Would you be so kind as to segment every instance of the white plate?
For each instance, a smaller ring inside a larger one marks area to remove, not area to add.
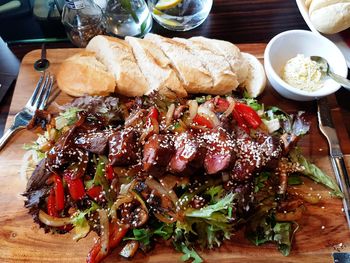
[[[346,60],[348,66],[350,69],[350,47],[343,41],[342,37],[338,34],[335,34],[331,35],[322,35],[329,39],[336,44],[343,54]],[[311,31],[315,33],[320,34],[312,24],[310,20],[307,7],[305,5],[305,0],[296,0],[297,5],[301,14]]]

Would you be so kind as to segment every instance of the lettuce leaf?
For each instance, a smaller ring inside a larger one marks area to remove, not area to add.
[[[60,130],[65,127],[74,124],[77,120],[77,113],[82,110],[76,107],[72,107],[59,114],[59,116],[55,118],[55,123],[56,129]]]
[[[94,202],[93,201],[91,207],[83,211],[77,211],[72,217],[72,221],[71,221],[74,227],[75,235],[74,233],[73,240],[79,241],[78,240],[82,238],[83,238],[89,233],[90,229],[89,221],[85,216],[95,211],[100,207]]]
[[[292,161],[298,163],[304,167],[304,171],[301,172],[303,175],[308,177],[318,183],[320,183],[331,189],[334,196],[341,198],[343,197],[343,194],[340,189],[338,185],[334,179],[330,177],[314,164],[313,164],[304,157],[298,149],[294,149],[296,150],[291,151],[289,155]]]

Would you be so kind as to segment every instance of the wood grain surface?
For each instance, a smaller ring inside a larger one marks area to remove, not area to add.
[[[0,262],[84,262],[87,254],[94,241],[96,235],[92,233],[86,238],[78,242],[73,241],[71,234],[61,235],[46,234],[34,224],[23,205],[23,198],[20,194],[25,190],[26,179],[21,177],[19,172],[24,151],[22,147],[24,143],[28,143],[35,139],[35,135],[28,131],[22,131],[13,137],[4,150],[0,154]],[[303,219],[299,222],[300,228],[295,237],[292,253],[289,257],[283,257],[276,249],[274,245],[268,245],[256,247],[245,239],[241,231],[236,234],[220,248],[209,251],[200,252],[206,262],[305,262],[332,262],[331,253],[339,251],[350,251],[350,235],[342,209],[341,200],[330,198],[328,190],[314,183],[309,184],[316,191],[320,191],[322,196],[321,202],[315,205],[308,205]],[[312,123],[310,134],[302,138],[300,144],[305,154],[326,172],[331,175],[333,174],[328,156],[328,148],[325,140],[318,130],[314,103],[298,103],[284,99],[268,87],[261,96],[261,100],[268,105],[276,105],[288,111],[306,110]],[[40,55],[40,50],[35,50],[24,57],[10,109],[7,127],[12,120],[13,115],[19,111],[29,98],[40,75],[33,70],[33,63]],[[158,244],[154,250],[148,254],[138,253],[132,262],[180,262],[180,254],[175,252],[168,244]],[[350,154],[350,145],[345,128],[342,124],[342,117],[334,97],[330,97],[332,111],[344,153]],[[78,49],[53,49],[48,51],[48,57],[51,62],[50,71],[54,73],[62,60],[78,51]],[[239,46],[242,51],[249,52],[262,59],[265,44],[244,44]],[[72,99],[62,92],[55,99],[55,103],[61,104]],[[117,255],[117,250],[104,261],[108,262],[126,262]],[[347,154],[345,162],[349,165],[350,159]],[[50,104],[50,110],[55,111],[54,104]],[[52,94],[57,94],[57,89]]]

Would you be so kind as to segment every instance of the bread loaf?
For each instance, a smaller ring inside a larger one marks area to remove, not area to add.
[[[106,67],[96,59],[94,52],[83,51],[65,60],[61,65],[56,75],[57,83],[60,89],[72,96],[82,96],[86,94],[91,95],[97,95],[106,96],[114,92],[116,84],[114,76],[108,72]]]
[[[309,13],[310,19],[312,23],[319,32],[326,34],[332,34],[337,33],[346,29],[350,27],[350,0],[312,0],[309,9]]]
[[[120,39],[106,36],[97,36],[92,39],[87,46],[86,51],[77,54],[64,61],[58,71],[57,78],[58,86],[69,95],[76,96],[81,96],[85,94],[94,95],[107,95],[113,92],[127,96],[139,96],[148,95],[155,91],[166,97],[173,99],[187,96],[187,93],[200,93],[218,95],[228,94],[235,90],[238,86],[246,88],[251,98],[261,94],[266,82],[264,70],[260,63],[254,56],[243,55],[238,48],[229,42],[201,37],[193,37],[189,39],[176,38],[172,39],[153,34],[147,34],[144,40],[127,36],[125,41]]]

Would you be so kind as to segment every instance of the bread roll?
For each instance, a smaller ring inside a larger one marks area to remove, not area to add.
[[[212,51],[215,54],[223,56],[230,65],[232,72],[236,74],[239,84],[243,83],[247,77],[248,71],[248,65],[244,59],[242,58],[241,53],[238,47],[231,43],[223,40],[211,39],[203,37],[193,37],[189,39],[193,42],[201,44]]]
[[[96,59],[94,52],[83,51],[63,61],[56,75],[58,87],[69,95],[78,97],[86,94],[91,95],[97,95],[106,96],[114,92],[116,84],[114,76],[108,72],[106,67]]]
[[[117,38],[99,35],[90,40],[90,41],[86,48],[87,50],[94,51],[98,60],[100,60],[115,77],[117,84],[115,92],[127,96],[141,96],[149,92],[150,88],[135,59],[131,48],[126,41]]]
[[[148,96],[151,92],[156,91],[168,98],[184,97],[188,95],[177,75],[175,71],[171,67],[171,62],[164,54],[160,48],[156,46],[151,42],[147,40],[133,37],[126,37],[125,40],[129,43],[132,48],[135,57],[138,64],[151,89],[144,94]]]
[[[313,0],[310,5],[309,12],[310,19],[312,23],[319,32],[326,34],[332,34],[337,33],[346,29],[350,27],[350,0]]]
[[[173,40],[177,41],[186,45],[192,53],[210,73],[213,79],[213,86],[208,90],[204,90],[201,92],[205,93],[218,95],[222,95],[230,93],[238,87],[237,76],[233,73],[229,64],[224,57],[224,56],[216,54],[206,47],[204,43],[196,41],[193,41],[181,38],[173,38]]]
[[[159,47],[169,59],[171,61],[173,68],[175,68],[177,72],[179,77],[183,83],[184,87],[188,93],[202,93],[210,90],[213,86],[213,80],[211,76],[209,71],[205,68],[195,55],[192,54],[190,49],[186,45],[176,41],[157,35],[148,33],[145,37],[145,39],[151,41],[155,45]]]

